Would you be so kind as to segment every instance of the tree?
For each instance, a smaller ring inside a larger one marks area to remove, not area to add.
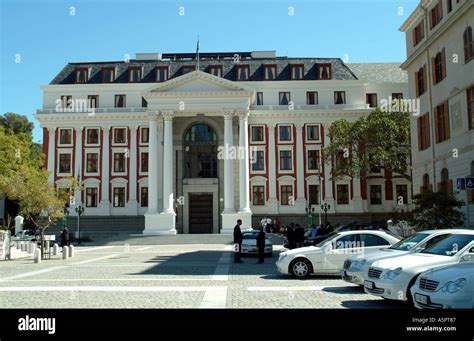
[[[410,222],[416,229],[421,230],[458,227],[463,225],[464,215],[459,209],[463,206],[463,202],[450,195],[443,192],[434,192],[427,190],[413,197],[414,208],[411,213]]]
[[[3,116],[0,116],[0,126],[4,126],[3,127],[7,133],[11,133],[16,134],[22,133],[31,134],[34,128],[34,124],[28,120],[26,116],[10,112],[6,112]]]
[[[333,178],[338,178],[344,176],[357,177],[369,173],[374,167],[383,167],[409,178],[408,171],[408,157],[410,153],[410,114],[405,112],[391,112],[383,111],[378,108],[367,116],[362,117],[353,122],[342,119],[334,122],[329,129],[329,134],[331,138],[330,144],[323,149],[325,163],[333,162]]]

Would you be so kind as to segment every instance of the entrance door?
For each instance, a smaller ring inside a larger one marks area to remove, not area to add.
[[[213,233],[213,194],[189,194],[189,233],[194,234],[208,234]]]

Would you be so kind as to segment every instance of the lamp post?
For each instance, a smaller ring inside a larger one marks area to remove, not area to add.
[[[85,209],[81,204],[78,204],[75,208],[75,210],[77,214],[78,233],[78,244],[81,245],[80,230],[80,217],[83,213]]]
[[[321,211],[324,211],[325,215],[325,224],[326,226],[328,221],[327,218],[327,211],[330,210],[331,206],[329,204],[325,203],[321,205]]]

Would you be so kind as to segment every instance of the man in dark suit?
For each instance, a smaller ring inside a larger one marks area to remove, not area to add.
[[[258,256],[259,256],[257,264],[258,263],[264,263],[264,259],[265,241],[265,232],[263,231],[263,227],[261,227],[260,230],[259,234],[257,236],[257,240]]]
[[[242,223],[241,219],[237,219],[237,224],[234,228],[233,237],[234,235],[234,248],[235,246],[234,255],[234,263],[243,263],[240,258],[241,258],[241,254],[242,240],[243,239],[241,229],[240,227]]]

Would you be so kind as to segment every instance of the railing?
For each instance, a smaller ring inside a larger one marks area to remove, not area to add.
[[[87,108],[80,111],[74,111],[71,109],[66,108],[61,110],[51,109],[41,109],[37,110],[37,114],[73,114],[82,113],[86,114],[95,113],[128,113],[133,112],[142,113],[146,112],[147,108],[141,107],[129,107],[117,108]]]
[[[362,104],[329,104],[307,105],[293,105],[293,109],[289,109],[289,105],[254,105],[250,108],[253,110],[347,110],[366,109],[370,109],[369,104],[360,103]]]

